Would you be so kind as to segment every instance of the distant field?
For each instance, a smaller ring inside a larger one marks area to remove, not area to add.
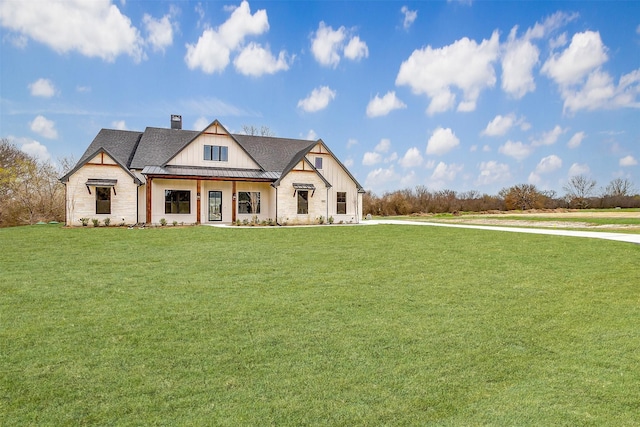
[[[534,227],[547,227],[573,229],[587,229],[592,232],[600,230],[611,232],[640,233],[640,209],[624,209],[612,210],[566,210],[544,211],[521,211],[482,213],[464,213],[460,215],[446,214],[424,215],[415,215],[404,217],[393,217],[397,219],[407,219],[421,221],[442,222],[487,225]]]
[[[427,425],[637,425],[640,403],[640,245],[588,239],[434,227],[382,226],[333,226],[298,228],[225,228],[199,227],[143,229],[105,228],[73,228],[45,225],[0,230],[0,425]]]

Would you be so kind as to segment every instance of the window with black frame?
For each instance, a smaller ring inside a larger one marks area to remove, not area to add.
[[[224,162],[228,161],[228,146],[206,145],[204,147],[204,160],[211,161],[220,161]]]
[[[337,192],[336,195],[337,204],[337,208],[336,213],[339,214],[346,214],[346,192]]]
[[[298,190],[297,193],[297,208],[298,206],[297,213],[300,214],[308,214],[308,196],[309,192],[306,190]]]
[[[260,214],[260,192],[238,192],[238,214]]]
[[[96,214],[111,214],[111,187],[96,187],[95,191],[96,199]]]
[[[190,190],[165,190],[165,214],[190,214]]]

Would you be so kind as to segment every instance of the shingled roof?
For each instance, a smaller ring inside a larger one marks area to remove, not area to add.
[[[245,150],[265,171],[274,172],[283,172],[294,158],[307,153],[316,143],[312,141],[282,138],[256,136],[237,134],[231,135]]]
[[[114,156],[116,161],[128,167],[135,152],[138,143],[143,133],[138,131],[132,131],[108,129],[102,129],[97,135],[87,149],[78,162],[78,165],[82,165],[88,161],[101,149],[104,149]]]
[[[169,161],[182,150],[202,132],[177,129],[147,127],[144,132],[107,129],[102,129],[94,139],[78,162],[75,168],[61,179],[63,181],[101,151],[105,151],[118,163],[129,172],[133,169],[151,171],[165,170]],[[256,136],[240,134],[229,134],[259,166],[266,175],[259,175],[263,177],[270,177],[278,182],[282,175],[287,173],[317,144],[323,142],[296,139]],[[346,172],[351,176],[348,170],[340,163]],[[157,169],[148,169],[153,166]]]
[[[201,132],[195,131],[182,130],[159,128],[147,127],[143,133],[130,165],[131,169],[142,169],[146,166],[163,166]]]

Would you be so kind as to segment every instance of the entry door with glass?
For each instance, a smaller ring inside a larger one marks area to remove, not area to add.
[[[208,221],[222,221],[222,191],[209,191],[209,216]]]

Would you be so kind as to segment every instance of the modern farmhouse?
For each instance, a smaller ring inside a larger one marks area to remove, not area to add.
[[[112,224],[158,224],[162,220],[187,224],[228,223],[271,220],[280,224],[308,224],[331,218],[336,222],[358,223],[362,214],[362,187],[322,140],[313,141],[238,134],[230,134],[217,119],[202,131],[182,130],[182,116],[172,115],[170,128],[147,128],[142,132],[106,129],[100,131],[72,170],[60,179],[66,185],[66,225],[80,225],[80,218],[109,219]]]

